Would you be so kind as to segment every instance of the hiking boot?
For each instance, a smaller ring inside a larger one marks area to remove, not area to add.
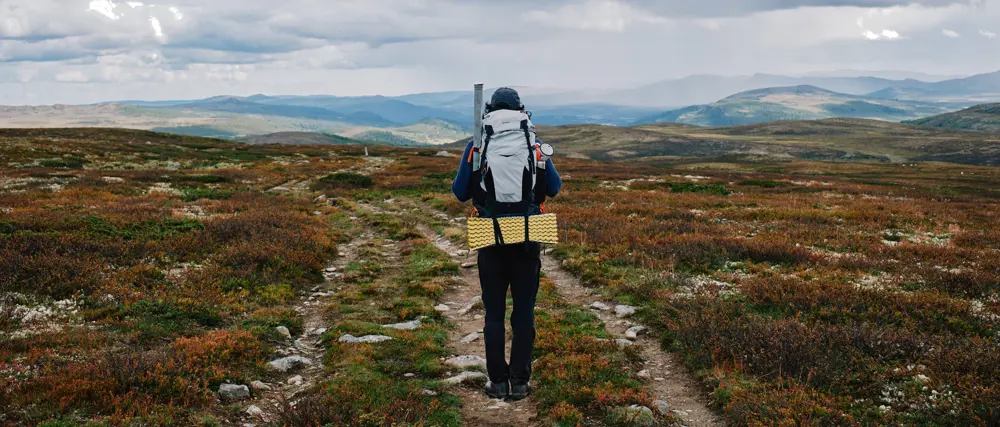
[[[488,397],[495,399],[504,399],[509,396],[510,392],[509,384],[507,382],[495,383],[490,381],[486,384],[485,391]]]
[[[512,381],[509,395],[510,399],[515,401],[522,400],[528,397],[531,393],[531,389],[528,383],[513,383]]]

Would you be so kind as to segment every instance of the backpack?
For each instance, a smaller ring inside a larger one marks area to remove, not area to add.
[[[475,207],[481,217],[492,218],[511,216],[529,216],[541,213],[546,194],[545,167],[547,157],[543,156],[537,143],[534,126],[531,122],[529,113],[518,110],[496,110],[483,116],[483,140],[479,173],[478,197],[474,200]]]

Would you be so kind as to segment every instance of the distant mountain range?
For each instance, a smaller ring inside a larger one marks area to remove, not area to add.
[[[708,105],[688,107],[669,111],[639,120],[635,124],[670,122],[706,126],[732,126],[786,120],[810,120],[839,117],[865,118],[892,121],[911,119],[953,111],[958,106],[948,104],[890,100],[839,93],[813,86],[800,86],[759,89],[738,93]]]
[[[929,82],[911,79],[889,79],[884,76],[910,76],[914,73],[886,72],[876,76],[850,76],[836,71],[827,75],[796,77],[765,74],[732,77],[703,75],[667,80],[633,89],[613,90],[564,90],[518,87],[537,125],[592,124],[623,126],[639,123],[676,122],[707,126],[733,125],[795,119],[818,119],[830,117],[870,118],[893,121],[910,120],[949,112],[984,102],[1000,102],[1000,72]],[[339,97],[326,95],[304,96],[220,96],[197,100],[148,101],[138,100],[82,106],[58,106],[0,107],[0,123],[7,127],[125,127],[213,137],[234,138],[288,132],[313,132],[394,145],[425,145],[442,144],[467,137],[471,130],[472,90],[392,96]]]

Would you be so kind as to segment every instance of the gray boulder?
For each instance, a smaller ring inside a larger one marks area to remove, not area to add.
[[[486,359],[482,357],[474,355],[464,355],[445,360],[446,365],[461,369],[465,369],[477,367],[484,369],[486,368]]]
[[[377,343],[392,340],[392,338],[388,336],[380,335],[368,335],[361,337],[356,337],[349,334],[345,334],[338,339],[339,342],[344,343]]]
[[[467,381],[484,380],[488,378],[486,374],[481,372],[477,372],[467,371],[447,379],[440,381],[444,385],[451,386],[463,383]]]
[[[246,385],[230,384],[221,384],[219,387],[218,394],[221,399],[230,401],[246,399],[250,397],[250,389]]]
[[[304,366],[313,364],[313,360],[300,356],[290,356],[274,360],[268,363],[270,366],[281,372],[287,372]]]

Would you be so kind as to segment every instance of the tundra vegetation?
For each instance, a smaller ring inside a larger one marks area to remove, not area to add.
[[[457,160],[410,148],[356,147],[253,145],[140,131],[93,129],[0,130],[0,425],[213,425],[253,421],[244,402],[218,398],[221,384],[283,383],[288,375],[268,368],[284,341],[279,325],[296,338],[306,333],[300,303],[334,262],[344,261],[331,298],[323,303],[323,374],[270,420],[287,425],[463,425],[460,398],[444,384],[450,322],[433,308],[460,268],[417,229],[423,225],[460,243],[461,227],[409,206],[428,204],[454,217],[467,212],[448,192]],[[762,163],[727,155],[721,158],[658,158],[653,162],[604,162],[556,157],[565,181],[564,192],[547,206],[561,218],[561,242],[551,254],[602,298],[633,306],[665,350],[679,355],[727,422],[736,425],[995,425],[1000,422],[1000,241],[1000,177],[994,168],[936,163],[835,163],[791,159]],[[653,404],[634,349],[618,349],[590,309],[566,303],[550,280],[544,278],[539,305],[535,400],[542,423],[557,425],[629,424],[620,408]],[[344,335],[389,335],[389,342],[349,344],[338,339]],[[419,319],[423,325],[417,330],[388,330],[381,325]],[[652,422],[670,425],[677,420],[663,415]]]

